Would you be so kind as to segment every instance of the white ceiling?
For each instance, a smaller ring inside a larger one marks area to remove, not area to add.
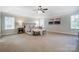
[[[0,11],[4,12],[15,15],[19,16],[32,17],[37,17],[37,15],[35,11],[35,9],[38,7],[34,6],[3,6],[5,7],[0,7]],[[53,16],[64,15],[72,13],[79,11],[79,7],[77,6],[44,6],[48,8],[48,11],[46,11],[46,16],[50,17]]]

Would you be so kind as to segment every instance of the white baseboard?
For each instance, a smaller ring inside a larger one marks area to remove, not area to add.
[[[60,34],[71,35],[77,36],[79,34],[75,34],[63,32],[56,32],[48,31],[46,32],[56,33]]]

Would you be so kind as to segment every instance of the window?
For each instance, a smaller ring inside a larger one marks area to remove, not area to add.
[[[34,26],[38,27],[39,25],[39,21],[37,20],[35,21],[36,25]]]
[[[35,27],[40,26],[44,27],[44,19],[39,19],[35,21],[36,25],[37,26]]]
[[[12,17],[5,16],[5,30],[11,29],[15,29],[15,19],[16,18]]]
[[[44,19],[40,19],[39,24],[40,22],[40,26],[44,27]]]
[[[71,16],[71,29],[79,29],[79,15],[73,15],[75,16]]]

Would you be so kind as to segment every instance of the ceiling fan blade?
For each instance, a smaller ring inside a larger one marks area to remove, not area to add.
[[[48,10],[47,7],[46,9],[42,9],[44,10]]]
[[[41,11],[44,13],[45,13],[45,11]]]

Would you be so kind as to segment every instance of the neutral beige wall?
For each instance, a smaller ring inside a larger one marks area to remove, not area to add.
[[[18,25],[17,26],[17,21],[20,20],[24,21],[26,23],[33,23],[38,19],[25,17],[18,16],[20,17],[12,15],[7,13],[3,13],[2,17],[2,21],[3,25],[2,23],[2,29],[3,35],[12,34],[16,34],[17,33],[17,29]],[[45,26],[47,30],[47,31],[54,32],[62,33],[69,34],[77,35],[78,34],[78,30],[74,30],[70,28],[70,16],[72,15],[64,15],[59,17],[61,17],[61,24],[59,25],[50,25],[48,24],[49,20],[49,18],[45,18]],[[16,21],[16,29],[12,30],[4,30],[4,17],[6,16],[11,16],[15,17]],[[1,30],[0,29],[0,31],[1,31]]]
[[[71,15],[62,15],[64,16],[60,16],[61,20],[61,24],[57,25],[49,25],[48,23],[50,18],[46,19],[45,21],[45,25],[47,29],[47,31],[52,32],[62,33],[67,34],[77,35],[78,34],[78,30],[71,29]]]

